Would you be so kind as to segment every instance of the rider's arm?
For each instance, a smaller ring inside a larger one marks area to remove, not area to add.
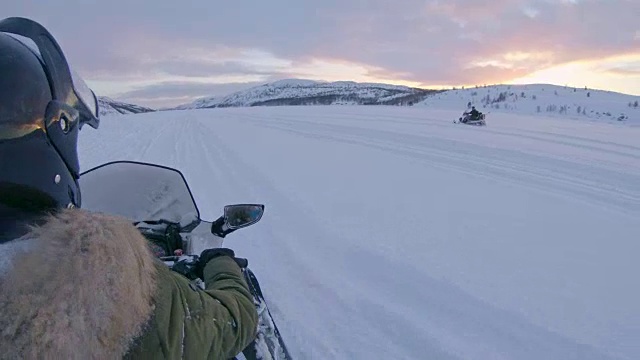
[[[203,275],[206,286],[206,293],[215,301],[214,311],[220,319],[224,319],[224,324],[217,324],[225,330],[220,332],[221,343],[225,345],[222,353],[232,357],[243,349],[254,339],[257,328],[257,313],[252,296],[245,281],[240,268],[232,258],[227,256],[219,256],[210,260],[204,268]]]
[[[130,359],[189,359],[193,358],[226,359],[232,358],[239,353],[254,339],[257,328],[257,313],[247,286],[240,269],[232,258],[224,256],[210,260],[204,270],[204,278],[208,285],[206,290],[201,289],[182,275],[170,270],[162,262],[157,265],[157,277],[158,289],[154,303],[155,309],[154,314],[144,335],[129,355]]]

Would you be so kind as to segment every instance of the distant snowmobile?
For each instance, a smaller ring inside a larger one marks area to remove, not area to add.
[[[485,115],[485,114],[479,112],[477,116],[472,116],[471,112],[465,111],[462,115],[458,120],[454,120],[454,123],[461,123],[469,125],[482,126],[486,126]]]

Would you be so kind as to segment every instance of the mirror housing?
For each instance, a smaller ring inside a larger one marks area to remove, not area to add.
[[[237,204],[235,205],[228,205],[224,207],[224,215],[212,223],[211,233],[222,238],[238,229],[250,226],[260,221],[263,215],[265,206],[261,204]]]

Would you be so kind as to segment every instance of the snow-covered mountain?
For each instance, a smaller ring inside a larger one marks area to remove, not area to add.
[[[133,104],[117,101],[108,97],[100,96],[98,97],[99,107],[99,111],[101,116],[107,115],[120,114],[132,114],[152,112],[157,110]]]
[[[613,121],[624,121],[640,123],[640,96],[636,96],[607,91],[542,84],[530,85],[496,85],[483,87],[453,90],[439,93],[427,98],[418,105],[444,109],[459,110],[461,112],[471,106],[475,106],[478,110],[486,113],[495,112],[511,113],[525,115],[539,115],[580,119],[587,119]]]
[[[436,91],[387,84],[359,83],[349,81],[329,82],[323,82],[308,80],[288,79],[262,85],[221,97],[211,97],[199,99],[192,103],[179,106],[175,109],[264,106],[293,105],[411,105],[421,101]]]
[[[517,85],[495,85],[463,89],[443,90],[432,90],[385,84],[359,83],[349,81],[323,82],[308,80],[290,79],[275,82],[255,87],[225,96],[203,98],[175,108],[180,110],[189,109],[235,107],[294,105],[418,105],[436,108],[462,111],[473,105],[485,113],[504,112],[525,115],[548,115],[568,118],[636,122],[640,124],[640,97],[608,91],[543,84]]]

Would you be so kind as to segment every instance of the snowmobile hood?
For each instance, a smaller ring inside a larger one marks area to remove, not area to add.
[[[153,311],[153,295],[156,290],[156,261],[150,252],[145,239],[127,220],[77,209],[68,209],[48,217],[42,225],[32,228],[25,237],[2,245],[3,250],[11,249],[11,256],[0,264],[0,349],[6,358],[56,358],[77,359],[116,358],[126,354],[133,340],[141,334]]]

